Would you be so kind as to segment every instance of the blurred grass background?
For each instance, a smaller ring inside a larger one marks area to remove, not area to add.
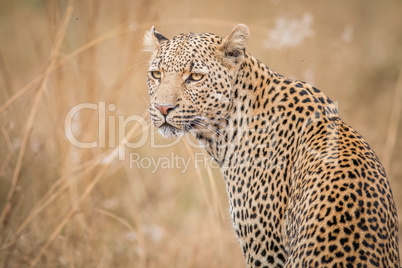
[[[399,212],[402,208],[402,131],[399,123],[402,93],[402,42],[402,1],[289,1],[281,0],[231,1],[136,0],[102,1],[88,0],[76,1],[2,0],[0,5],[0,207],[2,211],[0,227],[0,267],[244,267],[243,257],[231,225],[224,182],[217,168],[197,168],[193,162],[186,171],[181,167],[166,166],[153,172],[154,167],[143,161],[143,167],[130,166],[129,156],[134,154],[143,159],[166,159],[179,156],[186,160],[201,159],[200,150],[191,145],[192,139],[167,148],[152,148],[151,137],[158,144],[167,144],[154,130],[142,132],[137,123],[127,124],[126,134],[135,142],[145,135],[147,143],[139,148],[126,150],[124,161],[112,157],[116,151],[118,118],[140,115],[147,119],[148,94],[145,81],[149,58],[140,45],[144,34],[153,25],[167,37],[183,32],[211,32],[224,36],[239,22],[250,26],[252,36],[249,42],[250,53],[281,74],[309,82],[321,89],[338,104],[342,118],[361,133],[372,146],[386,167]],[[80,149],[70,143],[65,136],[65,118],[71,108],[82,103],[92,103],[100,106],[100,101],[106,104],[106,133],[99,134],[99,116],[97,110],[84,109],[73,119],[73,133],[78,140],[89,142],[106,138],[106,147]]]

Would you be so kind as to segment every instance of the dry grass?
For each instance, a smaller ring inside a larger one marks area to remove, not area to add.
[[[402,211],[402,152],[402,135],[400,125],[402,78],[402,27],[400,20],[402,6],[399,2],[379,3],[373,1],[365,2],[308,3],[280,1],[259,1],[259,5],[251,5],[245,1],[198,2],[188,1],[84,1],[10,1],[0,3],[0,89],[0,267],[244,267],[243,257],[231,226],[224,183],[218,170],[207,165],[201,167],[202,150],[195,148],[192,137],[168,148],[154,148],[166,142],[151,129],[132,122],[125,127],[126,141],[119,134],[120,119],[139,114],[147,123],[147,92],[145,78],[149,55],[142,52],[141,43],[143,33],[155,23],[158,30],[169,37],[180,32],[214,32],[222,35],[228,33],[235,24],[241,22],[250,26],[252,37],[249,46],[251,53],[274,69],[289,76],[311,82],[339,102],[341,116],[365,137],[374,148],[386,166],[399,210]],[[84,109],[73,119],[73,135],[83,142],[99,141],[97,148],[81,149],[69,142],[65,133],[65,118],[71,108],[82,103],[93,103],[97,110]],[[286,40],[277,40],[281,24],[286,30],[296,25],[302,41],[296,46],[289,46]],[[151,159],[168,159],[171,165],[156,169],[151,164],[145,168]],[[139,142],[144,136],[148,142],[134,150],[125,146],[130,142]],[[185,172],[182,166],[172,166],[179,156],[190,163]],[[130,156],[137,156],[144,161],[142,167],[130,164]],[[105,115],[97,114],[105,103]],[[228,4],[233,8],[229,13]]]

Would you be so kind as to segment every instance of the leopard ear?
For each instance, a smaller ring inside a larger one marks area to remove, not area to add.
[[[228,36],[223,39],[222,48],[223,56],[224,60],[235,65],[244,57],[246,47],[249,36],[250,38],[250,33],[249,29],[246,25],[242,24],[238,24],[231,32]]]
[[[157,50],[162,42],[167,41],[169,40],[161,34],[157,31],[156,31],[154,26],[152,26],[150,30],[145,34],[143,42],[144,50],[146,51],[153,52]]]

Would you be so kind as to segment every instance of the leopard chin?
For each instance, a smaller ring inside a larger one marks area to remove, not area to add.
[[[165,123],[159,127],[158,132],[165,138],[178,138],[183,136],[184,135],[184,131],[177,128],[168,123]]]

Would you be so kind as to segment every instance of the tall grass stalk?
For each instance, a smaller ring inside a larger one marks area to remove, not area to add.
[[[12,200],[14,196],[18,182],[22,163],[27,146],[29,138],[31,133],[41,97],[48,79],[49,75],[53,69],[63,41],[67,28],[69,21],[70,21],[73,9],[73,0],[69,0],[64,17],[63,21],[57,33],[54,46],[53,47],[49,57],[48,64],[42,76],[43,77],[36,92],[34,101],[28,119],[24,132],[20,149],[9,192],[7,196],[6,203],[2,211],[0,218],[0,233],[3,226],[7,224],[9,214],[12,208]]]

